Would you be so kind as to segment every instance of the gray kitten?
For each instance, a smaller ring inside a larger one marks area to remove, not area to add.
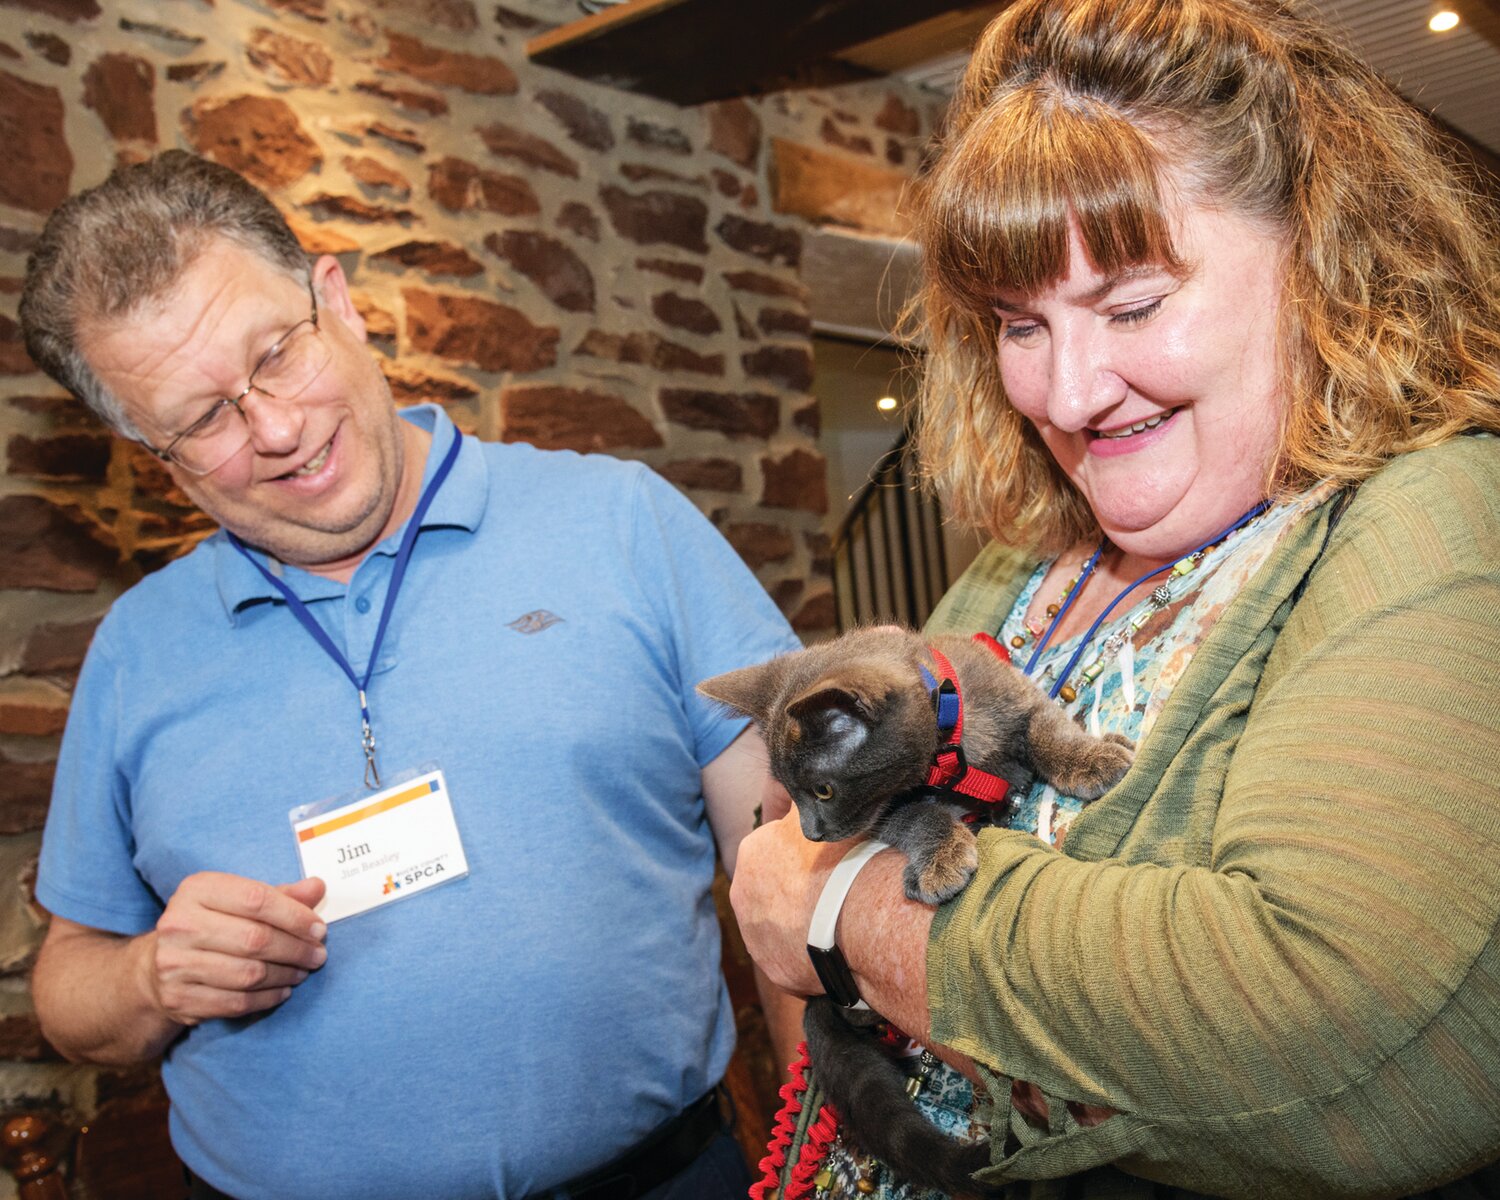
[[[1123,777],[1133,758],[1133,743],[1117,734],[1096,739],[1071,720],[1028,678],[979,642],[959,635],[923,636],[884,625],[852,631],[830,642],[706,680],[697,690],[755,720],[768,747],[770,772],[792,795],[804,836],[817,842],[872,836],[900,850],[908,860],[903,880],[909,898],[940,905],[965,887],[978,866],[976,834],[963,817],[979,807],[986,824],[1003,817],[1007,802],[990,805],[926,785],[929,769],[946,742],[922,668],[941,679],[933,648],[950,660],[962,698],[962,746],[968,766],[1006,781],[1009,797],[1023,797],[1038,774],[1064,794],[1092,801]],[[884,1160],[903,1181],[952,1193],[983,1191],[969,1176],[990,1163],[988,1143],[957,1143],[926,1120],[906,1096],[907,1078],[870,1033],[849,1023],[873,1019],[816,996],[809,1000],[804,1023],[810,1054],[825,1093],[857,1144]]]

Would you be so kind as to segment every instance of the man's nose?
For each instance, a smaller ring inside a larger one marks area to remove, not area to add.
[[[241,400],[240,407],[249,428],[251,441],[257,453],[271,455],[284,454],[295,450],[300,442],[305,415],[301,406],[296,400],[282,400],[253,386]]]

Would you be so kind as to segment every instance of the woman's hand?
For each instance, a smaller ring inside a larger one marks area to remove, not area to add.
[[[730,894],[741,934],[753,959],[775,985],[795,995],[819,994],[823,990],[806,951],[807,935],[812,913],[829,874],[843,856],[850,843],[817,843],[804,838],[794,811],[762,825],[742,840]]]

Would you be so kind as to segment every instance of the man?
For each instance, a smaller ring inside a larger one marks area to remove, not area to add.
[[[271,203],[231,170],[171,151],[70,200],[52,216],[30,263],[20,313],[31,355],[124,436],[146,444],[222,531],[121,598],[99,628],[73,698],[36,891],[54,917],[32,979],[47,1037],[70,1058],[125,1063],[163,1054],[174,1140],[201,1197],[692,1197],[743,1196],[743,1170],[713,1097],[734,1039],[709,888],[716,848],[729,870],[765,783],[763,746],[692,692],[694,681],[795,646],[791,633],[731,550],[677,492],[639,465],[464,440],[436,406],[397,412],[335,258],[308,261]]]

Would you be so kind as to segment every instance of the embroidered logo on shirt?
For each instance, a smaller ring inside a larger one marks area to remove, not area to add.
[[[508,623],[509,627],[523,634],[534,634],[542,631],[564,619],[546,610],[533,610]]]

